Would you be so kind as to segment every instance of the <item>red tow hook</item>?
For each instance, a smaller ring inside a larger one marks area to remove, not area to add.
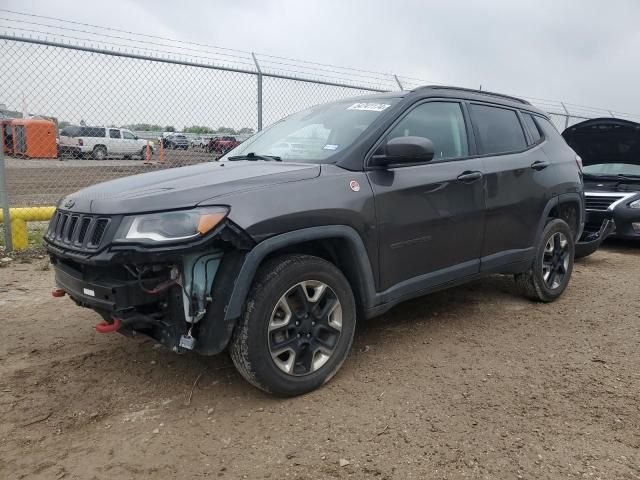
[[[96,331],[100,333],[107,333],[116,332],[121,326],[122,320],[114,318],[111,324],[105,321],[103,321],[95,326]]]
[[[52,296],[57,298],[62,297],[67,293],[62,289],[58,288],[52,290]]]

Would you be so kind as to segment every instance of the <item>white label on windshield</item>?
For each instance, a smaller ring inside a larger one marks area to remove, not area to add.
[[[390,104],[372,103],[356,103],[347,108],[347,110],[353,110],[370,111],[381,112],[390,107]]]
[[[327,144],[322,148],[325,150],[337,150],[339,146],[340,145],[334,144]]]

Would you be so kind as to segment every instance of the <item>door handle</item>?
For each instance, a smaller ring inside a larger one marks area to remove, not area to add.
[[[482,178],[483,174],[479,171],[466,171],[457,177],[457,180],[462,182],[465,183],[471,183],[476,181]]]
[[[546,168],[550,165],[548,161],[543,161],[537,160],[539,161],[536,161],[531,164],[531,168],[537,171],[538,171],[542,170]]]

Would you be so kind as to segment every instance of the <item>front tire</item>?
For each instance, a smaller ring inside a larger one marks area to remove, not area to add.
[[[537,247],[535,259],[530,269],[526,272],[515,275],[516,282],[520,287],[526,297],[536,301],[549,302],[556,300],[564,291],[569,283],[574,263],[575,247],[573,235],[567,223],[561,219],[552,219],[544,228],[540,242]]]
[[[234,364],[243,377],[256,387],[273,394],[284,396],[294,396],[314,390],[331,379],[347,357],[352,344],[356,321],[356,310],[354,297],[348,281],[336,266],[320,258],[307,255],[286,255],[269,260],[259,270],[247,300],[245,311],[234,332],[230,347],[230,353]]]

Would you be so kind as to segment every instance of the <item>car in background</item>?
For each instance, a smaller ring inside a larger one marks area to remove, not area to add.
[[[207,147],[207,146],[213,137],[211,136],[197,136],[190,139],[190,144],[192,148],[203,148]]]
[[[129,158],[136,157],[145,158],[148,144],[152,155],[154,148],[153,142],[140,138],[131,131],[126,129],[111,127],[85,126],[66,126],[60,132],[58,146],[60,154],[69,154],[78,158],[90,157],[96,160],[102,160],[115,157]]]
[[[602,239],[609,233],[618,238],[640,240],[640,123],[614,118],[596,118],[579,123],[566,129],[562,134],[566,141],[582,159],[585,190],[586,213],[585,236],[599,232]],[[609,223],[609,232],[603,231]]]
[[[163,148],[170,149],[180,149],[187,150],[189,146],[189,142],[186,136],[182,134],[177,134],[174,133],[164,136],[163,136],[161,140]]]
[[[223,136],[221,137],[215,137],[210,140],[207,146],[207,151],[210,153],[216,153],[223,154],[231,150],[241,144],[242,142],[238,140],[233,136]]]

